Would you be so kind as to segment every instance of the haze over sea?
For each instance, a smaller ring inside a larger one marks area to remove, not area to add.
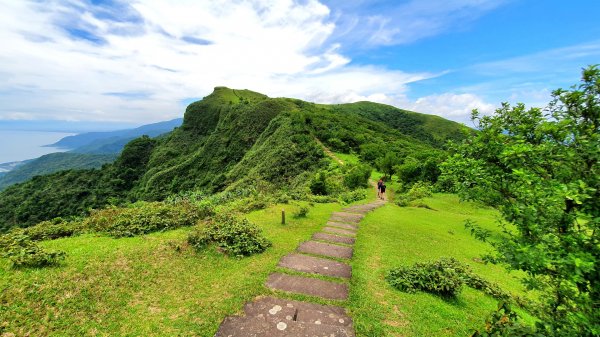
[[[63,152],[67,150],[53,147],[42,147],[45,145],[52,144],[61,139],[67,136],[73,135],[74,133],[55,132],[35,131],[22,131],[0,130],[0,160],[0,164],[10,162],[21,161],[29,159],[33,159],[46,154],[56,152]]]

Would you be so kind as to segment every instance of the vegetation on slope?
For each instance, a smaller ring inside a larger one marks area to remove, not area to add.
[[[45,155],[21,165],[1,176],[0,177],[0,191],[11,185],[29,180],[35,176],[48,174],[63,170],[100,168],[103,165],[114,161],[117,156],[116,154],[87,154],[62,152],[64,153],[54,153]]]
[[[12,187],[0,193],[0,231],[16,226],[26,226],[55,217],[86,215],[91,208],[101,208],[109,204],[123,204],[138,200],[162,200],[171,195],[187,191],[205,191],[209,193],[246,186],[259,187],[269,193],[304,193],[316,173],[327,168],[330,160],[323,152],[319,140],[335,151],[355,154],[372,165],[388,151],[400,158],[421,153],[443,153],[433,141],[424,142],[403,133],[409,130],[400,123],[385,123],[381,121],[400,121],[404,115],[416,118],[414,114],[402,114],[400,110],[385,105],[361,103],[342,105],[320,105],[289,98],[271,98],[255,92],[217,87],[212,94],[188,106],[182,126],[160,139],[140,138],[129,143],[115,163],[98,170],[73,170],[40,177]],[[427,133],[427,122],[406,125],[419,125],[419,133]],[[461,129],[461,125],[451,122],[443,122],[449,125],[448,130]],[[433,137],[447,138],[451,132]]]

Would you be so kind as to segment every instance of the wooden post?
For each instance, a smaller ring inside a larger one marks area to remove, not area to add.
[[[285,209],[282,209],[282,225],[285,225]]]

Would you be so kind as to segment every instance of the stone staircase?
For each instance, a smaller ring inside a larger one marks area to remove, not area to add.
[[[322,231],[313,235],[311,240],[301,243],[296,251],[284,256],[277,266],[295,272],[294,274],[272,273],[266,281],[266,286],[274,290],[312,296],[333,300],[347,300],[349,291],[347,280],[351,278],[351,268],[348,262],[352,257],[355,238],[359,223],[367,212],[383,205],[384,201],[379,200],[369,204],[352,206],[333,214]],[[214,337],[256,337],[260,336],[339,337],[355,336],[352,320],[342,307],[330,306],[271,297],[263,297],[246,304],[244,308],[244,316],[231,316],[224,319]],[[325,280],[309,276],[309,274],[326,276],[340,281]]]

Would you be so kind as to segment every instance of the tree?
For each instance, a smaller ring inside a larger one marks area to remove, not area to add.
[[[376,163],[378,168],[387,176],[391,179],[391,178],[394,173],[394,167],[399,163],[399,159],[395,153],[391,152],[387,152],[384,157],[379,158]]]
[[[583,70],[582,83],[567,90],[559,89],[553,92],[553,98],[545,111],[537,108],[526,109],[522,103],[512,107],[506,102],[491,116],[482,116],[474,109],[472,117],[480,132],[455,147],[455,154],[442,165],[443,174],[458,182],[457,190],[465,198],[482,200],[497,206],[501,212],[506,240],[494,243],[496,250],[490,260],[504,264],[511,269],[519,269],[526,272],[525,284],[528,288],[541,291],[540,304],[534,313],[541,319],[537,324],[538,330],[548,336],[600,336],[600,328],[600,173],[600,71],[595,65]]]

